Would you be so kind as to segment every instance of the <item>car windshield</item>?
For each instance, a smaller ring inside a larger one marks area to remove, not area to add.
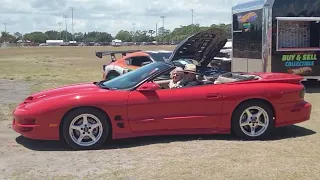
[[[148,53],[152,58],[153,59],[156,61],[161,62],[163,62],[170,57],[172,53],[170,52],[161,52],[157,53]]]
[[[117,77],[110,80],[102,83],[100,86],[110,89],[127,89],[132,88],[139,84],[140,82],[144,80],[152,74],[156,73],[157,72],[161,72],[169,69],[173,67],[172,66],[168,64],[160,62],[154,62],[137,69],[129,72]]]

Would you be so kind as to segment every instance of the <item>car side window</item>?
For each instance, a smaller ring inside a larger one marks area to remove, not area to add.
[[[127,65],[131,65],[131,58],[127,58],[126,60],[125,58],[125,61]]]
[[[160,76],[154,79],[157,80],[162,80],[171,79],[170,74],[170,72],[163,74]]]
[[[143,64],[144,63],[151,62],[151,59],[146,56],[138,56],[137,57],[133,57],[129,58],[131,59],[131,64],[129,65],[138,66],[142,66]]]

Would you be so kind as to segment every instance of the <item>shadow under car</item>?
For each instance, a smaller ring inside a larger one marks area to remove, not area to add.
[[[116,140],[112,140],[107,143],[100,149],[120,149],[136,147],[140,146],[144,146],[153,144],[177,142],[184,142],[198,140],[204,141],[205,140],[240,141],[237,138],[229,134],[224,135],[177,135],[157,136],[153,136],[132,138]],[[52,141],[36,140],[28,139],[22,136],[16,137],[16,142],[21,145],[29,149],[37,151],[66,151],[70,150],[65,144],[60,141]],[[302,137],[312,135],[316,133],[315,131],[299,126],[293,125],[277,128],[276,128],[269,139],[263,140],[264,141],[284,140],[283,139]]]

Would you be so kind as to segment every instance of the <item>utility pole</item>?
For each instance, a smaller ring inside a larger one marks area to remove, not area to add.
[[[7,28],[6,28],[8,23],[4,22],[6,23],[2,23],[4,24],[5,31],[4,44],[6,42]]]
[[[67,15],[63,15],[63,18],[65,18],[65,25],[66,27],[65,32],[66,30],[65,35],[65,42],[67,42],[67,20],[68,16]]]
[[[194,13],[194,9],[191,9],[192,15],[192,25],[194,25],[193,19]]]
[[[3,23],[5,28],[5,34],[7,30],[6,31],[6,27],[8,23]]]
[[[194,9],[191,9],[192,17],[192,28],[191,26],[192,30],[191,28],[192,33],[194,33],[194,19],[193,21],[194,17]]]
[[[159,16],[162,18],[162,25],[164,31],[164,19],[167,17],[163,16]]]
[[[73,7],[68,8],[72,11],[72,38],[74,42],[74,29],[73,16],[73,11],[76,9]]]
[[[156,32],[155,30],[156,34],[156,40],[157,42],[158,30],[158,23],[156,21]]]
[[[136,35],[135,31],[135,27],[136,23],[132,23],[133,27],[133,41],[135,44],[135,33]]]
[[[59,27],[59,31],[60,39],[59,40],[63,39],[62,38],[61,31],[62,22],[58,22]]]
[[[164,44],[164,32],[165,34],[164,22],[165,16],[160,16],[162,19],[162,23],[163,33],[162,31],[163,35],[162,33],[162,40]]]

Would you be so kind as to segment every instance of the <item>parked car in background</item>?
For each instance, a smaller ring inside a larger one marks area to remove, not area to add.
[[[232,41],[233,40],[229,39],[228,40],[223,48],[221,49],[219,54],[216,57],[215,56],[213,61],[214,61],[222,68],[229,72],[231,71],[231,66],[232,58],[231,60],[232,54]]]
[[[220,74],[226,72],[226,70],[221,70],[213,69],[209,67],[210,63],[220,52],[226,44],[227,41],[226,34],[223,30],[215,28],[211,28],[205,31],[200,32],[183,40],[173,51],[166,51],[162,50],[154,51],[129,50],[125,51],[102,51],[96,52],[96,56],[100,58],[107,55],[111,55],[111,63],[103,66],[103,79],[109,80],[126,73],[132,70],[134,70],[152,62],[169,62],[176,66],[183,67],[187,64],[197,64],[199,69],[202,73],[211,74]],[[116,58],[115,54],[122,54],[122,57]]]
[[[126,73],[132,70],[134,70],[152,62],[163,62],[171,56],[172,52],[173,51],[167,51],[163,50],[153,51],[130,50],[125,50],[123,51],[106,51],[96,52],[96,56],[100,58],[104,56],[109,55],[111,56],[111,63],[107,65],[103,65],[103,79],[109,80]],[[181,59],[174,62],[176,66],[184,67],[185,64],[193,63],[192,61],[185,59]],[[116,55],[117,54],[122,54],[122,57],[118,58],[117,60]]]

